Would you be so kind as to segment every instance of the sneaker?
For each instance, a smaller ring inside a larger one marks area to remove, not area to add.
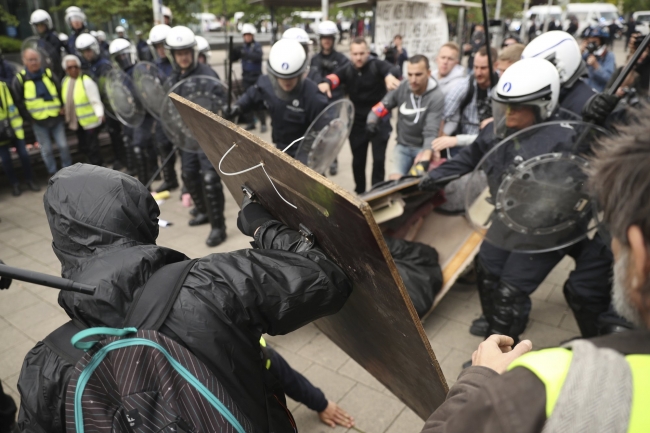
[[[481,337],[485,337],[488,331],[489,325],[487,320],[483,314],[479,318],[474,320],[471,325],[469,330],[470,334]]]

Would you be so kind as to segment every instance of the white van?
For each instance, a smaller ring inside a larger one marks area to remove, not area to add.
[[[644,35],[650,34],[650,11],[638,11],[631,14],[636,22],[636,30],[640,32]]]
[[[567,5],[566,12],[566,19],[564,23],[564,28],[568,27],[569,22],[568,18],[572,15],[576,17],[579,23],[578,32],[577,30],[576,35],[581,35],[584,30],[588,27],[597,24],[608,26],[614,22],[619,23],[618,21],[619,15],[617,7],[615,5],[607,3],[571,3]]]

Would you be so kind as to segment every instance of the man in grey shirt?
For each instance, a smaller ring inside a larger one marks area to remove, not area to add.
[[[440,48],[436,61],[436,67],[432,71],[432,76],[438,83],[443,93],[446,95],[465,77],[465,68],[459,64],[460,52],[458,45],[452,42],[448,42]]]
[[[403,81],[396,90],[389,92],[381,101],[372,108],[367,118],[367,130],[370,135],[376,132],[379,119],[387,115],[394,107],[399,107],[397,125],[397,144],[394,151],[394,158],[395,166],[389,178],[395,179],[407,174],[412,166],[418,162],[431,160],[431,143],[437,137],[443,114],[445,97],[436,80],[431,77],[431,73],[427,57],[420,55],[415,55],[408,59],[407,69],[408,81]]]

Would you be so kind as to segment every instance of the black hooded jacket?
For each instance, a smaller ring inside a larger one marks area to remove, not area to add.
[[[198,260],[187,277],[161,332],[181,343],[202,361],[222,383],[259,432],[282,432],[293,431],[282,391],[263,364],[259,342],[262,333],[274,335],[288,333],[318,318],[338,312],[351,292],[351,284],[343,272],[317,247],[307,248],[297,232],[277,221],[269,221],[261,226],[255,237],[256,248],[209,255]],[[163,265],[186,259],[183,254],[157,245],[159,208],[141,182],[125,174],[96,166],[77,164],[61,171],[51,179],[43,201],[53,237],[53,248],[62,265],[62,277],[98,287],[94,296],[68,292],[60,292],[59,303],[69,316],[90,327],[101,326],[121,328],[130,305],[151,275]],[[18,384],[22,401],[18,423],[23,432],[64,432],[65,389],[73,367],[40,342],[26,355]]]

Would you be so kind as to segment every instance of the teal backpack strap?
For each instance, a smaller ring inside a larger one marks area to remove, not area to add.
[[[72,337],[71,342],[74,347],[78,349],[87,350],[91,349],[99,340],[87,341],[80,341],[85,338],[98,335],[122,337],[137,332],[137,329],[132,327],[128,328],[120,329],[104,327],[96,327],[94,328],[90,328],[79,332]]]

